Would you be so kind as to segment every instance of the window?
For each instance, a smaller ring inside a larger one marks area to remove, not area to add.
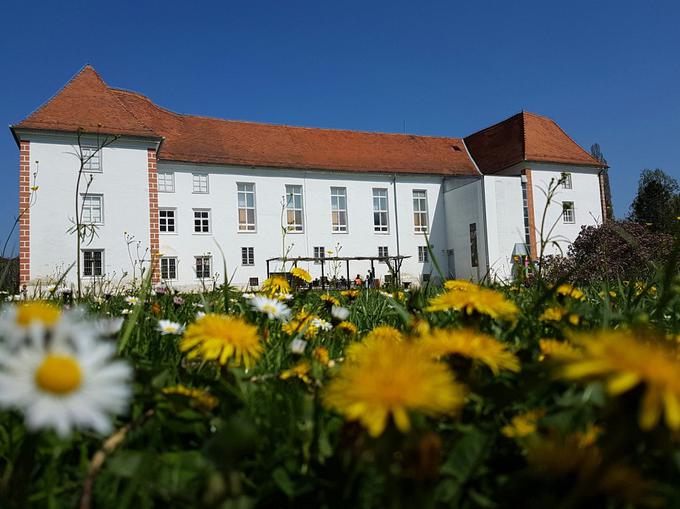
[[[162,233],[176,233],[176,213],[175,209],[159,209],[159,231]]]
[[[166,192],[170,193],[175,192],[174,172],[161,171],[163,172],[158,172],[158,188],[159,192]]]
[[[100,225],[103,224],[103,195],[98,195],[87,194],[83,196],[81,220],[82,224],[96,224]]]
[[[252,183],[237,183],[238,217],[238,231],[256,231],[255,195],[255,185]]]
[[[254,287],[260,286],[259,285],[259,278],[257,277],[250,277],[249,280],[249,286]]]
[[[429,254],[427,246],[418,246],[418,259],[419,263],[427,263],[429,260]]]
[[[531,243],[531,230],[529,212],[528,199],[527,182],[523,180],[521,183],[522,196],[523,200],[523,212],[524,224],[525,244],[530,247]]]
[[[426,191],[424,190],[413,190],[413,202],[414,224],[415,232],[427,232],[428,230],[427,196]]]
[[[166,280],[173,280],[177,278],[177,258],[173,257],[161,257],[160,261],[161,279]]]
[[[566,173],[562,173],[561,177],[562,179],[562,188],[567,189],[572,189],[572,175],[573,174],[569,173],[564,172]]]
[[[574,203],[570,201],[565,201],[567,202],[562,202],[563,210],[562,217],[563,215],[563,222],[566,223],[571,224],[575,223]]]
[[[379,246],[378,249],[378,257],[385,258],[389,256],[388,251],[388,246]],[[386,263],[386,261],[381,261],[381,263]]]
[[[242,266],[254,266],[254,247],[241,247],[242,257]]]
[[[81,146],[82,155],[83,159],[83,171],[88,172],[102,172],[101,159],[101,150],[96,146]]]
[[[194,233],[210,233],[210,209],[194,209]]]
[[[192,175],[193,189],[193,193],[208,193],[208,175],[205,173],[193,173]]]
[[[287,230],[290,232],[303,232],[303,209],[302,186],[298,185],[285,185],[286,193],[287,225]]]
[[[478,267],[478,257],[477,234],[476,223],[471,223],[469,226],[470,243],[471,265],[473,267]]]
[[[373,189],[373,209],[374,231],[383,233],[388,232],[388,200],[387,189],[377,189]]]
[[[211,278],[211,256],[195,256],[195,268],[196,276],[198,279]]]
[[[313,248],[314,258],[318,259],[319,258],[325,258],[325,247],[321,246],[316,246]],[[315,260],[314,263],[317,264],[321,264],[320,260]]]
[[[103,275],[103,250],[83,250],[83,277],[95,277]]]
[[[332,232],[338,232],[342,233],[348,231],[347,220],[347,199],[346,188],[342,187],[331,187],[331,201],[332,223]]]

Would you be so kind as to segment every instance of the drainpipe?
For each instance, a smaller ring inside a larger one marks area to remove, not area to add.
[[[396,172],[392,177],[393,190],[394,210],[395,225],[396,241],[396,255],[400,257],[400,243],[399,236],[398,213],[397,199],[396,182]],[[401,260],[397,259],[396,263],[399,263],[399,270],[395,274],[396,277],[400,272],[401,264]],[[396,282],[399,284],[399,281]]]

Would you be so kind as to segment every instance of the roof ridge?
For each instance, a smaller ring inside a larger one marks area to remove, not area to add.
[[[112,93],[114,89],[107,85],[102,79],[102,81],[106,86],[108,94],[109,92],[115,98],[116,102],[136,120],[140,126],[152,133],[156,135],[160,136],[154,129],[147,125],[137,117],[134,112],[130,110],[116,94]]]
[[[594,165],[603,167],[608,165],[604,164],[603,166],[602,162],[597,160],[569,135],[559,124],[552,119],[548,117],[543,117],[551,122],[579,149],[589,158],[597,164]]]
[[[462,141],[463,137],[428,135],[384,132],[322,127],[315,127],[252,121],[244,120],[226,119],[212,116],[180,113],[161,106],[157,104],[147,96],[138,92],[126,89],[112,87],[108,87],[115,92],[129,94],[142,98],[157,109],[178,117],[185,118],[192,118],[222,122],[274,127],[281,127],[302,130],[337,132],[343,132],[355,134],[362,134],[382,136],[391,136],[413,138],[420,138]]]

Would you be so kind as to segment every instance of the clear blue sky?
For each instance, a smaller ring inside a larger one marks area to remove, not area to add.
[[[680,4],[677,0],[626,2],[551,1],[447,2],[412,1],[260,2],[143,1],[87,2],[4,2],[0,10],[0,121],[7,126],[22,119],[54,93],[86,63],[91,63],[110,85],[140,91],[171,110],[226,118],[322,127],[401,132],[405,121],[407,133],[464,136],[524,109],[552,117],[585,148],[598,141],[610,164],[615,210],[619,217],[627,212],[641,168],[658,166],[680,180]],[[0,238],[5,238],[18,209],[18,150],[7,128],[0,137]]]

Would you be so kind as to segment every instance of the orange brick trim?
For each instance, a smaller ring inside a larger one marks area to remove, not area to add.
[[[522,174],[526,176],[527,202],[529,219],[530,237],[530,255],[533,260],[537,259],[536,229],[535,225],[534,202],[533,195],[532,174],[531,169],[527,168],[522,171]]]
[[[602,214],[602,220],[603,224],[608,218],[606,199],[605,194],[605,190],[604,173],[601,171],[598,175],[599,184],[600,198]]]
[[[20,285],[27,284],[30,279],[30,197],[31,193],[30,150],[30,141],[20,141],[19,187],[19,279]]]
[[[156,149],[148,149],[148,173],[149,195],[150,242],[151,267],[152,275],[152,282],[157,284],[160,280],[159,261],[159,221],[158,198],[157,164],[156,153]]]

